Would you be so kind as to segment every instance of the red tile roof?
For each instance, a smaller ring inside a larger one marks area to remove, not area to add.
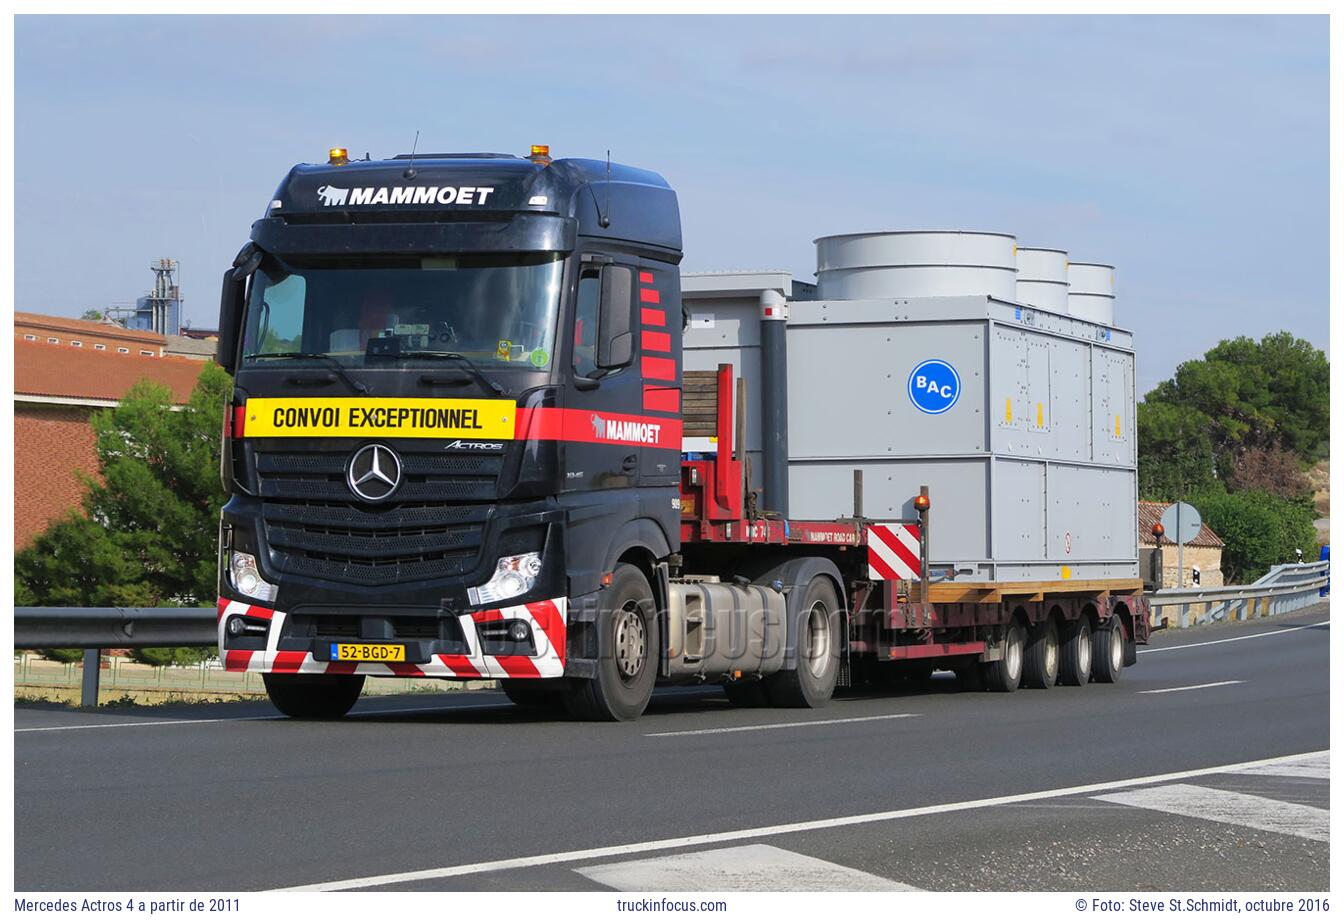
[[[148,330],[140,330],[128,329],[113,323],[94,321],[24,312],[15,312],[14,317],[16,333],[21,331],[23,327],[29,327],[78,335],[99,336],[112,339],[126,340],[161,347],[165,344],[165,335]]]
[[[14,386],[16,399],[25,395],[75,399],[119,400],[134,383],[145,377],[171,388],[174,404],[186,403],[204,365],[203,361],[173,357],[145,357],[54,346],[43,343],[15,340]]]
[[[1156,546],[1152,531],[1153,525],[1159,522],[1163,513],[1173,503],[1163,502],[1139,501],[1138,506],[1138,533],[1140,544],[1147,546]],[[1196,538],[1185,545],[1200,547],[1224,547],[1224,542],[1205,522]],[[1164,542],[1169,542],[1168,537],[1164,535]]]

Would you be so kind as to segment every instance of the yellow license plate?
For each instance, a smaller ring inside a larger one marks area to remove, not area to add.
[[[386,662],[400,662],[405,660],[405,647],[401,645],[379,644],[358,644],[332,643],[331,648],[331,659],[337,661]]]

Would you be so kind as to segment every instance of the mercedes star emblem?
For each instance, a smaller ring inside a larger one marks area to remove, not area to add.
[[[354,494],[365,501],[376,502],[388,498],[398,487],[402,474],[401,463],[395,452],[382,444],[369,444],[356,451],[351,459],[347,474],[347,483]]]

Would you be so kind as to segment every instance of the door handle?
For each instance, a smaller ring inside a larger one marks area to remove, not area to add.
[[[636,468],[638,464],[638,456],[633,454],[625,457],[622,462],[622,472],[633,472]]]

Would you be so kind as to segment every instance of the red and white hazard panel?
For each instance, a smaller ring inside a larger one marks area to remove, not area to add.
[[[867,528],[868,576],[875,580],[920,580],[920,535],[918,525],[900,524],[877,524]]]

